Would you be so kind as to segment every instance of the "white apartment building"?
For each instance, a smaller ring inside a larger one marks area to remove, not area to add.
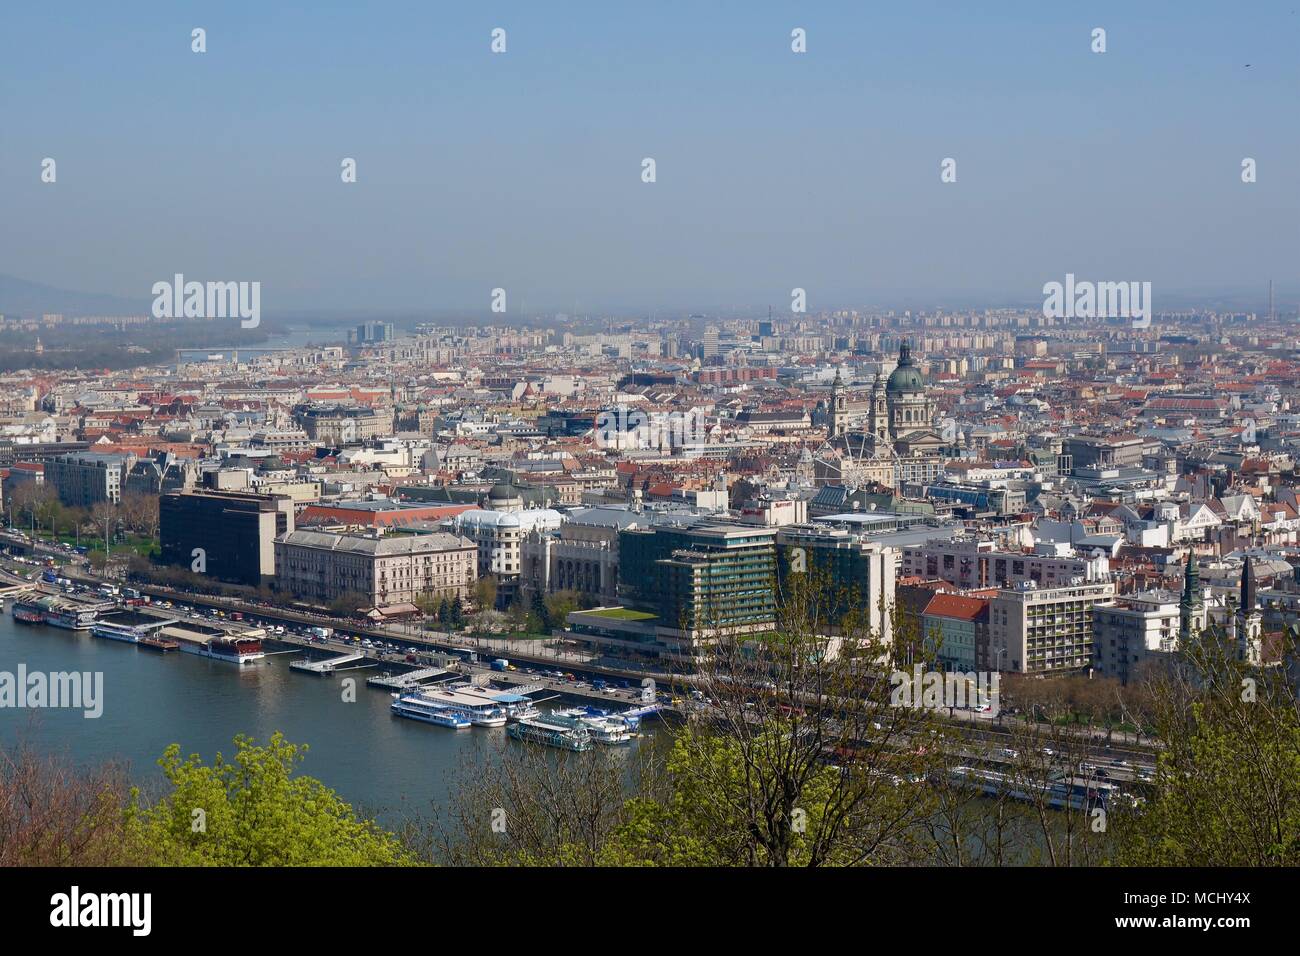
[[[1085,668],[1092,664],[1094,641],[1094,612],[1097,605],[1110,603],[1116,592],[1111,582],[1086,583],[1081,581],[1061,587],[1038,587],[1032,580],[999,590],[991,601],[989,623],[990,662],[995,670],[1040,674],[1056,673]]]
[[[1114,678],[1126,683],[1132,678],[1139,677],[1145,665],[1150,661],[1171,656],[1177,650],[1180,628],[1180,594],[1170,591],[1155,590],[1119,597],[1113,605],[1094,606],[1094,668],[1099,675]],[[1203,601],[1193,608],[1193,631],[1205,629],[1209,601]]]
[[[478,557],[478,572],[480,576],[491,574],[497,577],[499,582],[509,585],[516,582],[522,570],[522,547],[525,536],[534,531],[554,531],[561,527],[564,518],[559,512],[549,509],[526,509],[508,512],[475,509],[463,512],[447,522],[456,533],[464,535],[476,544]]]
[[[1001,548],[996,542],[972,537],[955,537],[951,539],[931,539],[923,544],[902,548],[900,576],[920,576],[929,580],[940,579],[963,588],[982,588],[1015,585],[1028,581],[1044,587],[1062,586],[1078,579],[1088,583],[1104,581],[1109,577],[1109,559],[1104,554],[1080,556],[1066,543],[1039,541],[1031,552]]]

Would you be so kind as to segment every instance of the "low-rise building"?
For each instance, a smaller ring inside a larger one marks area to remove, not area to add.
[[[459,535],[446,533],[416,534],[338,534],[300,529],[277,538],[274,543],[276,582],[282,590],[318,603],[327,603],[352,594],[376,607],[415,602],[423,598],[468,599],[477,579],[477,549],[473,541]]]

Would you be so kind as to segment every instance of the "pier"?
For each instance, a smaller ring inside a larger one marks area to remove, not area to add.
[[[290,668],[325,676],[331,674],[342,665],[350,664],[365,659],[365,655],[360,653],[349,653],[319,661],[304,659],[289,662]]]
[[[379,675],[367,678],[367,685],[392,690],[408,690],[433,678],[452,674],[453,672],[441,668],[429,667],[398,674]]]

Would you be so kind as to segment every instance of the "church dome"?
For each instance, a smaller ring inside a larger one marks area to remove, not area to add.
[[[924,391],[924,384],[920,372],[911,356],[909,343],[905,341],[901,344],[898,365],[889,376],[886,388],[887,393],[893,395],[920,392]]]
[[[502,482],[493,485],[490,489],[488,495],[488,500],[491,502],[514,501],[521,500],[522,497],[518,489],[512,484],[508,482]]]

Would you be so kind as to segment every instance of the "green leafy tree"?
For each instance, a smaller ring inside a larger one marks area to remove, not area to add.
[[[416,861],[396,837],[369,821],[358,818],[352,807],[316,779],[293,772],[307,748],[289,743],[277,732],[264,747],[245,735],[235,737],[236,753],[231,761],[218,754],[210,767],[195,754],[182,760],[178,743],[170,746],[159,763],[172,789],[153,805],[143,805],[138,790],[133,790],[128,819],[131,835],[152,864],[165,865],[265,866],[335,865],[339,866],[410,865]]]
[[[1295,671],[1296,634],[1285,634],[1288,651],[1281,667],[1258,667],[1241,662],[1220,630],[1212,629],[1200,635],[1187,650],[1184,665],[1157,683],[1155,694],[1155,730],[1163,745],[1158,758],[1153,794],[1123,833],[1120,863],[1138,866],[1300,866],[1300,716],[1289,676]]]
[[[540,590],[534,590],[531,598],[529,620],[529,630],[534,633],[549,633],[551,629],[551,622],[550,611]]]

